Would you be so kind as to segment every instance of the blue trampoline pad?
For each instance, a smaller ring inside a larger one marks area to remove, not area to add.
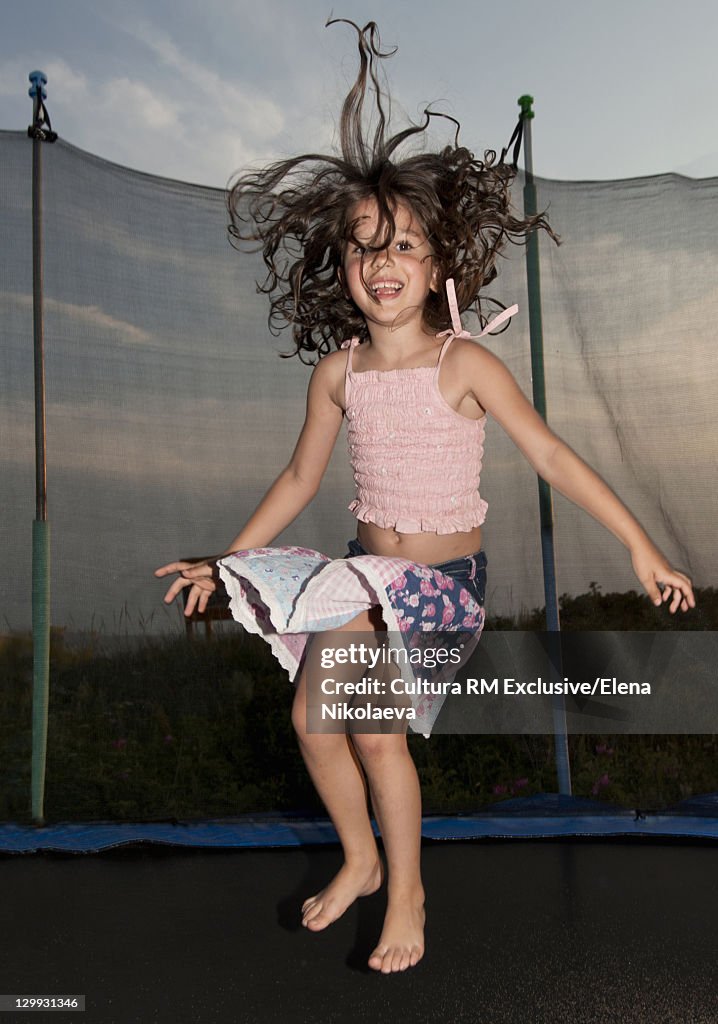
[[[629,811],[590,800],[548,794],[540,796],[503,801],[494,811],[475,815],[425,816],[422,822],[422,837],[434,840],[473,839],[604,837],[671,837],[718,839],[718,799],[715,794],[693,798],[665,812]],[[337,843],[336,833],[329,820],[289,815],[262,814],[227,820],[195,821],[59,823],[39,828],[7,824],[0,826],[0,851],[8,853],[31,853],[45,851],[89,853],[136,843],[147,843],[183,847],[233,848],[291,847]]]

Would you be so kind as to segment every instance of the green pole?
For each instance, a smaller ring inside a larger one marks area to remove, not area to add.
[[[551,670],[561,678],[560,624],[555,565],[552,492],[549,483],[538,477],[540,525],[546,616]],[[546,423],[547,421],[540,278],[539,243],[537,231],[532,231],[527,237],[526,256],[533,397],[534,406]],[[559,792],[568,796],[571,792],[570,764],[568,751],[565,703],[562,696],[552,697],[556,764]],[[525,216],[533,216],[538,212],[537,196],[533,172],[531,122],[534,117],[532,96],[524,95],[517,100],[522,113],[525,161],[525,183],[523,195]]]
[[[50,618],[50,526],[47,516],[45,387],[43,305],[42,170],[42,142],[55,142],[57,136],[52,130],[44,105],[46,77],[40,70],[29,74],[31,85],[29,94],[33,101],[33,123],[27,130],[33,142],[32,185],[34,385],[35,397],[36,499],[36,517],[33,523],[32,540],[33,697],[32,718],[31,810],[33,824],[43,825],[49,697]]]
[[[50,523],[36,519],[33,523],[32,539],[33,543],[32,588],[33,652],[32,751],[31,781],[32,799],[32,824],[44,825],[44,800],[49,701],[50,617]]]

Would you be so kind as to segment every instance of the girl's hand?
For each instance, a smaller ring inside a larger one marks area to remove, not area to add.
[[[173,583],[165,595],[164,602],[170,604],[185,587],[191,587],[185,606],[184,613],[187,617],[191,616],[195,609],[202,614],[205,610],[211,595],[216,591],[219,580],[219,574],[217,565],[218,557],[195,561],[181,561],[168,564],[155,570],[154,576],[162,577],[174,572],[181,574]]]
[[[679,609],[684,612],[696,606],[691,581],[685,574],[673,569],[658,549],[650,544],[636,549],[632,553],[632,563],[635,574],[656,606],[670,602],[669,610],[672,615]]]

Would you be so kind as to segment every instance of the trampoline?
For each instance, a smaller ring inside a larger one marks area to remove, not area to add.
[[[716,839],[718,835],[718,773],[710,766],[684,782],[675,751],[646,758],[642,801],[603,765],[606,749],[584,759],[583,799],[552,793],[550,775],[524,744],[525,772],[509,757],[505,777],[538,790],[532,797],[493,801],[504,782],[476,778],[468,760],[465,780],[492,800],[490,809],[462,815],[440,784],[449,770],[436,752],[428,756],[426,777],[434,805],[446,797],[447,810],[423,818],[423,869],[427,898],[427,952],[417,968],[389,977],[376,975],[365,963],[380,930],[386,890],[358,901],[330,929],[311,935],[299,926],[299,906],[334,874],[341,860],[331,825],[300,813],[233,815],[236,807],[274,804],[261,764],[249,782],[247,757],[268,758],[287,745],[287,725],[260,732],[257,722],[284,720],[263,668],[227,660],[219,643],[184,639],[185,623],[159,606],[159,590],[148,569],[181,551],[211,550],[255,505],[266,484],[265,464],[278,465],[302,415],[306,378],[276,357],[281,346],[266,333],[264,302],[254,294],[257,262],[228,250],[223,193],[128,171],[58,141],[45,156],[47,390],[50,490],[53,513],[53,638],[48,773],[49,825],[28,825],[30,733],[22,635],[30,619],[30,595],[13,586],[30,565],[29,510],[33,506],[29,142],[20,132],[0,132],[4,178],[0,193],[8,240],[2,248],[3,476],[9,511],[3,588],[8,632],[0,644],[13,673],[5,692],[0,740],[8,771],[0,829],[0,866],[8,934],[2,958],[0,995],[85,995],[85,1011],[64,1010],[61,1019],[91,1023],[428,1021],[713,1024],[718,1021]],[[539,182],[539,193],[568,246],[545,254],[546,375],[552,421],[619,491],[663,548],[715,599],[714,495],[704,484],[713,461],[715,366],[712,332],[717,233],[706,211],[716,209],[718,183],[663,175],[629,182]],[[541,630],[528,612],[542,601],[534,478],[505,439],[495,433],[485,482],[493,504],[489,604],[495,616],[523,617],[523,630]],[[583,629],[618,629],[630,613],[643,629],[659,628],[637,600],[623,553],[595,524],[557,502],[558,573]],[[283,540],[340,552],[353,524],[334,511],[349,487],[347,468],[334,460],[320,498]],[[524,326],[493,343],[527,391],[531,373]],[[184,645],[171,657],[147,647],[156,682],[149,691],[137,651],[162,632],[179,634]],[[514,259],[502,270],[500,299],[508,305],[525,292],[522,264]],[[121,663],[83,653],[87,636],[127,650]],[[213,686],[190,690],[198,651],[210,665]],[[290,764],[276,787],[276,807],[299,789]],[[686,412],[667,435],[664,412],[680,400]],[[687,629],[714,630],[716,613],[701,611]],[[200,485],[182,471],[190,461],[205,473]],[[714,715],[705,714],[700,729],[714,742]],[[682,360],[675,360],[675,333],[686,338]],[[240,492],[233,481],[237,465],[248,467]],[[25,1012],[7,1010],[1,1020],[25,1019]],[[205,486],[218,495],[208,509]]]
[[[5,914],[13,933],[2,958],[3,993],[84,993],[85,1013],[64,1013],[59,1019],[115,1024],[158,1022],[260,1022],[431,1021],[557,1024],[598,1024],[603,1021],[713,1024],[718,1018],[718,894],[714,842],[647,838],[425,841],[422,857],[427,899],[427,951],[420,965],[400,975],[378,976],[365,965],[383,920],[385,890],[360,900],[323,933],[310,934],[299,926],[299,905],[339,869],[341,851],[334,845],[239,850],[133,845],[84,856],[55,853],[2,857]]]

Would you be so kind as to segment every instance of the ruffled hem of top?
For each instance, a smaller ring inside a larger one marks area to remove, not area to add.
[[[489,504],[482,498],[478,507],[470,513],[465,515],[431,516],[414,519],[395,515],[383,511],[371,505],[356,499],[349,504],[348,508],[358,520],[371,523],[385,529],[392,529],[399,533],[410,534],[428,532],[443,535],[466,531],[483,524]]]

